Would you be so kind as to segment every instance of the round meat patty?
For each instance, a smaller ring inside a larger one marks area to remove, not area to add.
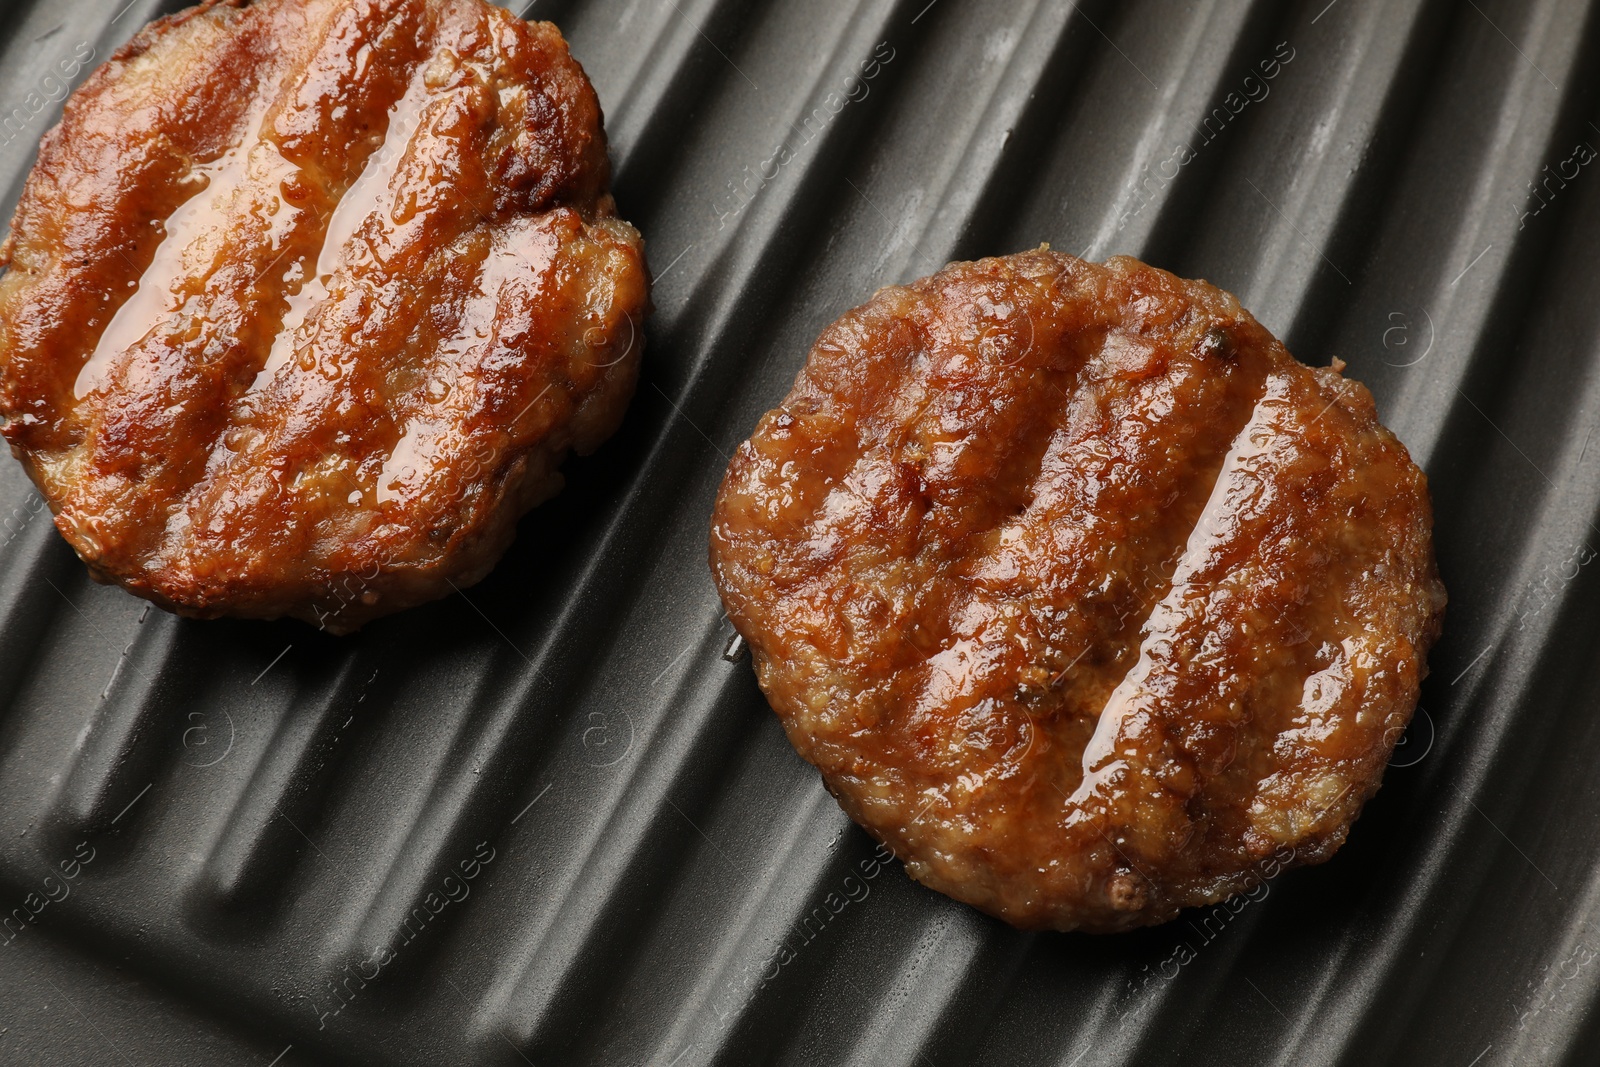
[[[213,0],[149,25],[69,98],[61,124],[45,136],[0,257],[0,407],[5,436],[54,511],[58,527],[95,575],[188,616],[300,617],[337,633],[483,578],[511,541],[519,515],[560,489],[562,457],[594,448],[617,427],[635,384],[649,283],[638,232],[615,216],[600,108],[593,89],[554,26],[526,23],[480,0]]]
[[[715,508],[710,562],[730,618],[751,647],[760,682],[794,744],[853,818],[894,850],[917,880],[1021,927],[1108,932],[1168,920],[1181,908],[1218,902],[1284,867],[1327,859],[1342,843],[1412,714],[1446,599],[1434,565],[1427,483],[1358,383],[1299,363],[1226,292],[1120,257],[1101,265],[1044,250],[955,265],[909,286],[885,288],[823,332],[790,393],[733,457]]]

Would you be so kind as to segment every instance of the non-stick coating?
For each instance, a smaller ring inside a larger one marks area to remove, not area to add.
[[[184,622],[86,577],[14,463],[0,470],[0,900],[0,1063],[694,1064],[1586,1064],[1600,1057],[1593,1006],[1600,991],[1600,656],[1600,440],[1600,116],[1596,6],[1579,0],[1138,2],[538,0],[530,13],[559,23],[607,109],[620,210],[645,233],[657,282],[643,379],[623,431],[592,457],[568,465],[568,490],[526,518],[511,554],[481,586],[336,640],[303,625]],[[1039,245],[1097,258],[1124,252],[1231,290],[1305,362],[1343,358],[1432,479],[1440,567],[1452,600],[1417,717],[1379,794],[1330,864],[1287,874],[1242,908],[1117,937],[1023,935],[912,883],[852,826],[789,747],[730,638],[705,564],[708,511],[728,453],[785,390],[820,328],[879,286],[920,276],[949,261]],[[12,200],[69,82],[172,3],[22,0],[0,13],[0,162]]]

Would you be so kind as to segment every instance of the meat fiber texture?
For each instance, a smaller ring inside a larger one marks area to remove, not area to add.
[[[1021,927],[1110,932],[1161,921],[1250,888],[1280,868],[1325,860],[1343,842],[1412,714],[1446,599],[1435,568],[1426,478],[1377,417],[1369,392],[1337,371],[1302,366],[1226,292],[1121,257],[1099,265],[1043,250],[952,266],[908,286],[886,288],[823,332],[790,393],[735,453],[715,506],[710,562],[730,618],[752,649],[759,681],[789,736],[851,817],[894,850],[917,880]]]
[[[519,515],[560,489],[563,456],[596,448],[618,425],[635,385],[649,284],[640,235],[614,214],[601,112],[594,91],[554,26],[527,23],[480,0],[214,0],[149,25],[69,98],[61,124],[45,136],[0,258],[0,408],[6,438],[47,500],[62,533],[95,575],[188,616],[299,617],[336,633],[483,578],[510,543]]]

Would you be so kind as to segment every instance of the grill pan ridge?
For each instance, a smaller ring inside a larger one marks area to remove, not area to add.
[[[483,584],[336,640],[302,624],[183,621],[87,578],[16,463],[0,468],[0,920],[0,1063],[677,1064],[1590,1064],[1600,1058],[1600,861],[1596,857],[1600,609],[1600,299],[1600,175],[1550,178],[1580,143],[1600,147],[1600,5],[1574,0],[1213,0],[737,3],[732,0],[537,0],[525,13],[560,25],[605,106],[619,208],[646,236],[656,284],[641,382],[623,429],[593,456],[568,462],[566,491],[525,518],[513,549]],[[945,263],[1040,244],[1096,259],[1124,253],[1231,290],[1306,363],[1344,359],[1431,479],[1439,562],[1452,602],[1417,714],[1378,793],[1332,862],[1286,874],[1247,906],[1109,938],[1016,932],[915,884],[846,818],[789,746],[739,655],[705,566],[706,521],[728,454],[787,388],[820,328],[880,287],[925,275]],[[61,113],[57,62],[93,50],[79,79],[149,19],[185,6],[180,0],[17,2],[0,11],[0,157],[10,213],[40,137]]]

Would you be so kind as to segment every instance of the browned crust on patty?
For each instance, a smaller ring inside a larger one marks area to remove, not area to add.
[[[1042,250],[952,266],[908,286],[886,288],[824,330],[790,393],[734,455],[715,507],[710,562],[730,618],[752,648],[760,682],[799,753],[817,766],[847,813],[892,848],[922,882],[1022,927],[1111,931],[1166,920],[1185,907],[1217,902],[1285,866],[1326,860],[1344,840],[1412,713],[1446,598],[1435,569],[1427,482],[1358,383],[1301,365],[1226,292],[1119,257],[1101,266]]]
[[[559,489],[562,457],[595,448],[619,423],[636,381],[649,283],[639,234],[614,215],[601,114],[593,89],[553,25],[524,22],[480,0],[264,0],[206,3],[148,25],[69,98],[61,124],[46,135],[12,223],[12,267],[0,283],[0,406],[5,436],[50,504],[59,528],[96,575],[187,615],[296,616],[338,632],[482,578],[510,543],[520,514]]]

